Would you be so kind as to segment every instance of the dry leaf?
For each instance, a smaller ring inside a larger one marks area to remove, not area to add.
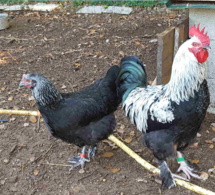
[[[39,170],[34,170],[34,174],[36,177],[39,173]]]
[[[141,45],[141,44],[138,40],[137,42],[136,40],[135,45]]]
[[[31,96],[27,99],[30,101],[34,100],[34,98],[35,97]]]
[[[215,123],[211,123],[211,126],[214,127],[215,127]]]
[[[79,63],[75,63],[74,66],[78,67],[82,64]]]
[[[130,143],[132,141],[132,137],[129,137],[123,140],[127,143]]]
[[[119,56],[124,57],[125,55],[126,54],[122,51],[119,51]]]
[[[24,123],[24,127],[30,126],[29,125],[29,123]]]
[[[29,120],[33,123],[36,123],[37,122],[37,118],[34,116],[30,116]]]
[[[80,169],[79,172],[81,174],[85,173],[85,170],[84,169]]]
[[[120,171],[120,169],[115,168],[111,169],[112,174],[113,173],[116,173]]]
[[[13,106],[13,109],[18,110],[19,110],[19,107],[17,106]]]
[[[209,176],[209,174],[205,172],[201,172],[200,178],[201,177],[203,181],[207,180]]]
[[[35,161],[36,158],[33,156],[34,157],[30,157],[30,161],[32,162]]]
[[[129,134],[130,136],[134,136],[135,135],[135,131],[131,131]]]
[[[102,153],[101,157],[108,158],[112,157],[113,155],[114,157],[114,153],[112,152],[107,152],[103,154]]]
[[[64,85],[60,88],[65,89],[67,87]]]
[[[103,38],[104,37],[103,33],[101,36],[100,34],[100,38]]]
[[[8,99],[8,101],[12,101],[13,100],[13,96],[10,96]]]
[[[211,144],[214,142],[211,140],[205,140],[206,143]]]
[[[94,34],[96,31],[97,30],[91,29],[90,30],[90,34]]]
[[[198,164],[199,162],[199,160],[195,160],[191,161],[193,164]]]
[[[215,131],[215,127],[212,127],[212,130]]]
[[[121,133],[121,134],[125,133],[125,126],[122,124],[118,130],[117,128],[117,132]]]
[[[195,143],[189,147],[192,148],[196,149],[200,146],[198,146],[198,142]]]
[[[208,147],[211,149],[215,148],[214,147],[214,145],[212,144]]]
[[[107,169],[112,169],[112,167],[107,165],[104,165],[106,166],[102,166]]]
[[[5,91],[5,89],[7,88],[3,87],[2,86],[1,91]]]

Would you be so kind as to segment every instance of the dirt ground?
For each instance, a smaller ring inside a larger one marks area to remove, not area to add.
[[[133,13],[129,16],[112,14],[88,15],[75,13],[76,8],[63,7],[50,13],[30,12],[12,12],[8,14],[12,17],[10,28],[0,32],[0,108],[9,109],[17,109],[36,110],[35,104],[30,91],[25,88],[19,89],[18,85],[23,73],[40,73],[52,80],[60,91],[77,91],[102,77],[111,65],[117,64],[124,55],[135,55],[145,62],[149,80],[154,80],[156,73],[156,55],[157,51],[156,34],[161,32],[168,27],[176,24],[187,16],[183,10],[176,12],[170,12],[163,8],[146,9],[142,8],[135,8]],[[162,194],[169,195],[196,194],[178,186],[173,189],[161,192],[158,177],[148,172],[120,149],[110,142],[105,141],[99,144],[99,150],[94,160],[86,164],[84,171],[75,170],[69,171],[70,167],[64,166],[69,158],[75,155],[80,151],[76,146],[65,143],[52,137],[41,119],[37,121],[33,117],[13,115],[0,115],[0,119],[9,119],[9,122],[0,123],[0,194],[9,195],[40,195],[52,195],[56,194],[71,195],[134,195],[143,194],[147,195]],[[208,114],[202,128],[201,132],[194,142],[194,144],[185,151],[186,158],[198,164],[201,170],[207,173],[209,169],[214,167],[215,151],[212,139],[215,138],[215,128],[210,125],[215,122],[215,116]],[[117,119],[117,126],[114,135],[125,142],[131,148],[150,163],[156,165],[152,153],[140,143],[141,135],[124,115],[120,107],[116,113]],[[211,173],[206,181],[198,181],[193,178],[191,182],[211,190],[215,190],[215,173]],[[174,172],[178,166],[175,160],[170,163]],[[54,166],[47,163],[59,164]]]

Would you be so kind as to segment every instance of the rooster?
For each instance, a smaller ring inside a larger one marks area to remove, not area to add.
[[[162,180],[162,188],[165,189],[175,186],[174,176],[168,166],[166,159],[170,157],[178,157],[177,160],[180,165],[178,172],[183,171],[188,179],[192,177],[200,179],[200,177],[196,174],[193,166],[185,160],[184,156],[181,151],[183,151],[195,137],[200,128],[202,122],[206,114],[209,103],[209,93],[207,83],[205,79],[205,67],[204,63],[207,59],[209,54],[208,51],[210,43],[210,39],[204,29],[200,30],[199,25],[190,27],[189,34],[191,38],[182,44],[174,58],[171,77],[169,83],[163,85],[153,86],[147,85],[147,76],[143,63],[136,57],[132,56],[128,57],[124,57],[121,61],[120,71],[117,82],[118,88],[118,92],[122,98],[122,102],[125,113],[130,119],[132,123],[136,125],[137,129],[143,133],[143,140],[147,147],[151,150],[158,161],[160,171],[160,176]]]
[[[102,140],[107,138],[113,131],[116,123],[113,113],[116,110],[119,103],[117,94],[115,81],[116,81],[119,70],[119,66],[112,66],[109,70],[104,78],[99,80],[98,81],[79,92],[71,93],[60,93],[50,81],[41,74],[24,74],[19,86],[25,86],[31,89],[38,108],[49,130],[54,137],[62,139],[62,140],[76,145],[83,148],[81,154],[70,159],[69,162],[75,164],[70,168],[72,169],[78,166],[84,167],[85,162],[89,162],[92,157],[94,157],[97,150],[97,143]]]

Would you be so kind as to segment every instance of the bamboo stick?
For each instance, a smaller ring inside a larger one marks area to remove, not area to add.
[[[145,168],[153,173],[159,174],[160,172],[160,170],[149,163],[143,159],[128,147],[114,136],[112,135],[111,135],[107,138],[116,144],[130,156],[133,158],[140,164]],[[179,185],[190,190],[202,195],[215,195],[215,193],[209,190],[202,188],[201,187],[185,181],[179,179],[175,179],[175,182]]]
[[[33,111],[19,110],[12,110],[0,109],[0,114],[8,114],[19,115],[23,115],[36,116],[40,116],[40,112],[38,111]]]
[[[149,163],[143,159],[128,147],[122,142],[112,135],[111,134],[108,138],[109,140],[113,142],[117,145],[123,150],[130,156],[133,158],[146,169],[150,171],[155,174],[159,174],[160,172],[160,170]],[[181,186],[185,188],[195,192],[202,195],[215,195],[215,193],[209,190],[203,188],[194,184],[178,179],[175,179],[176,183]],[[40,116],[40,112],[38,111],[34,111],[16,110],[10,110],[0,109],[0,114],[10,114],[25,115]],[[51,164],[51,163],[48,165],[59,165],[57,164]],[[70,166],[68,165],[60,165],[63,166]]]

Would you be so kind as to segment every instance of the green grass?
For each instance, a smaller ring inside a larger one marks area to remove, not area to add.
[[[159,3],[163,3],[166,1],[164,0],[114,0],[116,1],[108,0],[1,0],[0,2],[3,4],[19,4],[24,3],[43,2],[73,2],[71,3],[75,6],[92,5],[103,5],[107,7],[110,6],[121,6],[123,5],[128,6],[139,6],[150,7],[155,5]]]
[[[103,0],[104,1],[98,0],[90,0],[92,1],[88,0],[89,1],[83,0],[74,0],[72,1],[75,6],[86,5],[84,4],[91,5],[97,5],[114,6],[112,5],[116,6],[120,6],[124,5],[129,6],[142,6],[147,7],[156,5],[159,2],[156,0],[148,0],[144,1],[130,0],[120,0],[116,1],[118,0],[113,1],[109,0],[111,1]]]

